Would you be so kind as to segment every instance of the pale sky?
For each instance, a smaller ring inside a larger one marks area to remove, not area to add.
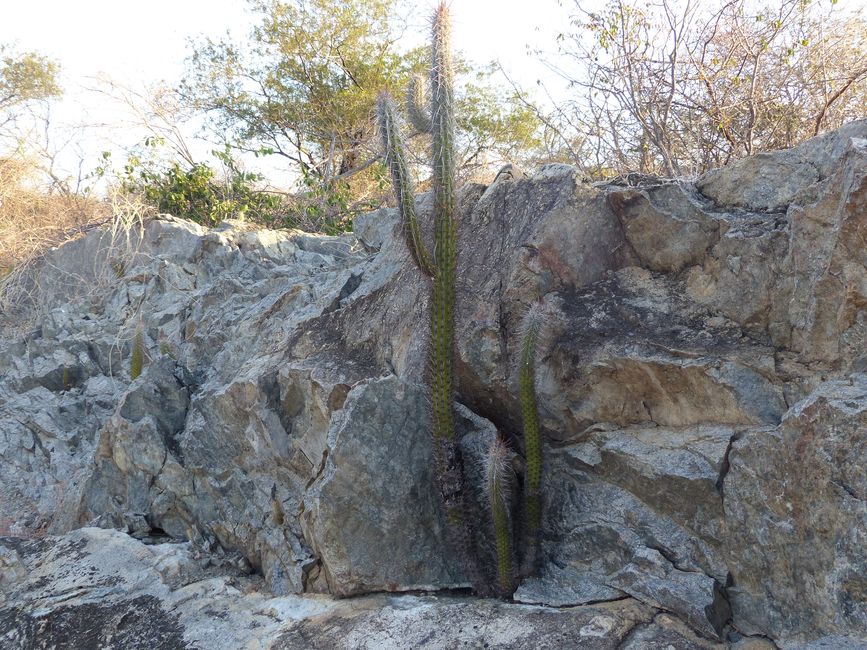
[[[123,124],[126,112],[101,94],[85,90],[96,86],[95,77],[107,76],[123,85],[139,90],[162,80],[174,85],[181,77],[189,39],[204,36],[218,37],[230,30],[238,41],[255,21],[243,0],[40,0],[20,1],[5,0],[6,7],[0,10],[0,44],[11,44],[22,50],[36,50],[61,62],[65,96],[51,108],[54,124]],[[498,59],[511,76],[527,87],[534,86],[537,77],[546,75],[545,69],[526,54],[527,44],[554,50],[554,38],[566,15],[557,0],[452,0],[455,46],[480,65]],[[84,137],[84,152],[96,158],[101,150],[133,145],[141,136],[123,127],[90,129]],[[432,0],[418,0],[417,42],[426,40],[429,16],[436,3]],[[81,152],[66,150],[62,158],[68,166]]]

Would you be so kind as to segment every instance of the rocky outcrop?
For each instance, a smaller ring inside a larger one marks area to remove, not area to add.
[[[410,259],[393,210],[358,217],[354,233],[337,237],[255,230],[235,221],[210,231],[166,216],[119,240],[117,234],[96,232],[49,253],[30,282],[38,303],[20,305],[19,324],[0,346],[0,477],[1,532],[22,537],[61,535],[44,542],[8,542],[2,559],[5,627],[22,636],[42,625],[76,626],[79,605],[25,597],[30,568],[16,545],[42,544],[34,557],[102,533],[134,554],[179,552],[224,558],[221,581],[253,570],[260,599],[286,598],[322,612],[261,630],[279,647],[336,647],[337,639],[416,639],[448,647],[457,628],[480,643],[515,637],[526,646],[627,647],[714,647],[714,643],[854,647],[867,643],[865,447],[867,440],[867,122],[858,122],[789,151],[760,155],[691,182],[632,177],[594,186],[582,183],[572,168],[553,164],[528,177],[503,173],[490,187],[470,186],[463,191],[458,278],[458,393],[464,452],[469,459],[497,430],[520,452],[515,369],[519,321],[529,305],[545,294],[555,307],[537,374],[546,461],[542,570],[518,586],[515,606],[428,596],[370,597],[358,606],[294,594],[348,595],[457,588],[466,583],[448,549],[430,481],[432,461],[424,383],[427,292]],[[190,623],[177,623],[169,591],[127,585],[115,591],[165,619],[178,648],[191,643]],[[130,342],[142,330],[147,358],[142,376],[129,381]],[[139,539],[182,541],[146,547],[118,534],[74,530],[87,524],[120,529]],[[121,620],[93,610],[99,634],[116,634]],[[145,566],[141,585],[166,582]],[[430,212],[428,197],[419,197],[420,214]],[[51,568],[45,585],[61,580]]]
[[[648,640],[683,650],[706,650],[723,647],[698,637],[678,620],[633,599],[582,607],[559,609],[507,604],[448,595],[371,596],[341,601],[325,596],[274,596],[263,591],[262,579],[237,570],[223,557],[203,554],[188,543],[145,545],[123,533],[85,527],[67,535],[30,541],[0,537],[0,586],[10,577],[12,586],[0,593],[0,638],[5,648],[45,649],[122,647],[129,650],[239,648],[382,650],[416,647],[439,648],[488,646],[508,649],[558,647],[586,649],[645,648]],[[22,569],[27,577],[11,576],[9,566]]]

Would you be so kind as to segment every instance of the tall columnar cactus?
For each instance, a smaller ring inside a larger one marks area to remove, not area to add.
[[[497,592],[506,598],[512,594],[514,586],[513,553],[511,539],[511,490],[512,486],[511,475],[512,470],[509,463],[510,452],[502,439],[498,436],[489,447],[485,460],[485,482],[491,515],[497,564]]]
[[[532,306],[524,318],[522,343],[519,370],[519,393],[524,435],[526,467],[524,481],[524,540],[522,573],[527,576],[533,573],[537,559],[541,522],[542,504],[541,499],[542,455],[540,431],[535,385],[535,374],[536,352],[541,330],[544,323],[546,304],[542,301]]]
[[[384,147],[386,164],[389,168],[409,247],[420,270],[431,278],[432,290],[430,321],[430,387],[434,446],[436,457],[436,474],[451,541],[462,557],[467,578],[480,590],[485,589],[477,563],[472,529],[467,515],[465,483],[461,456],[456,437],[453,412],[456,238],[457,216],[454,99],[454,73],[450,50],[450,25],[448,8],[441,2],[434,15],[432,34],[432,60],[430,80],[430,130],[432,142],[432,155],[435,233],[434,256],[430,255],[423,241],[415,212],[413,188],[406,162],[406,149],[400,134],[399,123],[394,103],[385,92],[378,99],[378,124]],[[423,107],[414,104],[411,114],[421,123],[415,126],[425,131],[427,114]],[[424,94],[416,87],[411,96],[418,100]]]

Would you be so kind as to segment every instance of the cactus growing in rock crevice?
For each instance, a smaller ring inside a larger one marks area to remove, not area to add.
[[[522,322],[521,352],[518,371],[519,379],[519,394],[523,426],[526,466],[524,478],[524,516],[522,574],[526,576],[533,573],[537,562],[542,510],[541,489],[542,465],[542,451],[535,382],[535,372],[537,348],[544,322],[547,305],[543,300],[530,307]]]
[[[141,374],[143,368],[144,358],[144,345],[142,328],[140,324],[136,330],[132,347],[130,363],[130,376],[131,380],[137,379]]]
[[[468,516],[466,479],[456,434],[453,411],[455,340],[457,197],[454,101],[454,71],[450,51],[450,26],[447,6],[441,2],[433,18],[432,63],[429,84],[429,110],[423,106],[425,94],[422,83],[417,79],[410,84],[407,94],[409,118],[416,130],[431,134],[434,237],[433,256],[425,245],[415,210],[413,186],[407,163],[406,147],[400,133],[401,122],[394,102],[387,93],[381,93],[377,103],[377,119],[386,164],[390,173],[408,247],[418,267],[431,281],[429,380],[436,477],[451,544],[461,557],[466,575],[477,591],[487,593],[489,588],[478,565],[474,531]],[[521,399],[527,454],[527,472],[524,498],[523,565],[531,568],[535,565],[541,517],[541,447],[534,389],[534,358],[539,329],[537,320],[532,316],[525,331],[521,364]],[[508,473],[512,471],[505,460],[510,453],[499,438],[489,451],[487,488],[497,556],[495,591],[506,598],[514,586],[511,503]]]
[[[486,493],[491,514],[496,560],[496,589],[500,596],[509,597],[514,589],[513,552],[511,538],[512,526],[510,513],[511,509],[512,471],[510,464],[510,452],[504,441],[498,435],[491,444],[487,451],[484,470]]]
[[[442,2],[435,12],[432,29],[432,56],[430,80],[430,131],[432,142],[432,156],[435,229],[435,242],[432,257],[423,241],[415,212],[412,183],[406,162],[406,148],[400,135],[399,122],[393,100],[385,92],[379,96],[377,111],[379,129],[385,151],[385,160],[390,171],[407,241],[414,259],[422,272],[431,278],[432,294],[430,317],[430,388],[436,475],[451,543],[462,557],[466,576],[478,591],[485,588],[477,562],[473,531],[467,514],[466,491],[462,460],[455,431],[453,408],[454,375],[455,283],[457,215],[454,100],[454,72],[450,49],[449,9]],[[426,131],[426,113],[419,105],[410,111],[420,123],[415,126]],[[419,98],[421,88],[416,88],[413,95]]]

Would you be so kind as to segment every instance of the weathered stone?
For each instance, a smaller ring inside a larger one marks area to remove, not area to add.
[[[696,200],[689,197],[687,189],[681,183],[666,183],[653,188],[643,189],[626,189],[612,188],[608,194],[608,200],[621,222],[626,238],[643,265],[652,271],[675,272],[702,261],[708,248],[718,240],[720,224],[700,209]]]
[[[719,551],[676,519],[689,519],[675,509],[674,517],[660,513],[641,500],[645,496],[641,490],[634,494],[609,482],[604,469],[600,479],[587,471],[600,463],[599,449],[579,445],[548,454],[543,545],[544,567],[539,577],[530,579],[515,594],[517,600],[555,605],[572,605],[612,598],[619,593],[626,593],[655,607],[660,607],[682,616],[693,628],[710,637],[720,634],[728,616],[720,613],[728,607],[719,597],[717,587],[725,578],[726,567]],[[722,525],[720,498],[714,487],[718,475],[714,474],[712,484],[699,491],[708,491],[713,495],[699,496],[706,503],[717,502],[716,528]],[[665,469],[646,466],[636,469],[652,475]]]
[[[825,179],[834,173],[836,165],[848,147],[851,138],[867,138],[867,120],[849,122],[838,130],[812,139],[788,150],[761,153],[741,159],[728,166],[707,172],[695,184],[703,194],[722,206],[741,207],[757,211],[777,211],[784,210],[794,203],[804,204],[814,202],[820,190],[817,186]]]
[[[62,536],[29,541],[0,537],[0,548],[17,555],[28,576],[0,592],[0,639],[4,647],[44,649],[113,647],[119,644],[134,650],[149,648],[333,648],[381,650],[416,647],[447,648],[463,645],[509,648],[563,647],[612,650],[627,640],[634,645],[636,638],[663,639],[679,650],[701,650],[717,648],[660,612],[631,599],[585,607],[555,609],[449,596],[371,596],[342,601],[320,596],[272,596],[262,591],[262,579],[229,570],[218,556],[201,553],[189,543],[146,545],[120,532],[86,528]]]
[[[778,430],[748,433],[735,442],[729,458],[730,467],[724,486],[728,540],[724,551],[735,583],[729,590],[737,629],[792,642],[805,642],[820,634],[867,638],[867,476],[865,445],[867,441],[867,375],[855,375],[849,380],[830,381],[789,411]]]
[[[350,391],[343,409],[336,415],[328,434],[326,459],[305,498],[302,517],[302,530],[321,564],[328,590],[336,595],[345,596],[377,591],[428,589],[459,584],[459,571],[443,552],[444,538],[435,491],[431,490],[433,458],[425,396],[420,389],[404,384],[393,376],[356,386]]]
[[[863,397],[832,397],[859,386],[867,365],[866,152],[862,121],[789,152],[767,154],[691,183],[632,177],[591,187],[570,166],[552,165],[529,177],[510,170],[489,187],[470,185],[461,195],[456,369],[459,423],[470,482],[478,492],[478,456],[496,430],[520,456],[523,447],[516,387],[521,318],[543,294],[553,307],[538,359],[537,384],[545,441],[547,510],[539,571],[518,588],[517,600],[570,607],[614,599],[649,612],[613,644],[681,644],[656,614],[662,608],[705,638],[727,636],[738,648],[770,636],[790,644],[856,643],[864,638],[862,509],[863,424],[858,408],[839,406]],[[209,230],[168,217],[149,221],[126,235],[96,231],[47,255],[28,280],[35,299],[9,315],[21,326],[0,340],[0,530],[24,536],[64,531],[89,523],[118,527],[144,539],[176,538],[225,555],[225,566],[254,569],[273,593],[327,591],[336,594],[464,585],[442,538],[430,477],[430,443],[422,383],[427,364],[427,282],[414,267],[393,209],[357,218],[355,234],[327,237],[288,231],[262,231],[237,221]],[[380,598],[355,622],[382,643],[381,623],[405,630]],[[136,381],[127,380],[132,338],[140,327],[145,344],[146,369]],[[22,583],[19,550],[0,557],[4,588]],[[234,597],[226,583],[205,587],[202,581],[188,593],[191,602]],[[20,602],[9,611],[17,629],[35,631],[40,624]],[[121,618],[97,607],[98,634],[116,634]],[[488,556],[487,513],[476,503],[472,513]],[[423,600],[405,619],[421,629],[433,601]],[[417,198],[426,234],[432,225],[430,196]],[[313,620],[298,624],[296,640],[306,638]],[[56,611],[57,628],[79,614]],[[456,638],[427,630],[446,647]],[[451,604],[435,615],[453,621]]]

